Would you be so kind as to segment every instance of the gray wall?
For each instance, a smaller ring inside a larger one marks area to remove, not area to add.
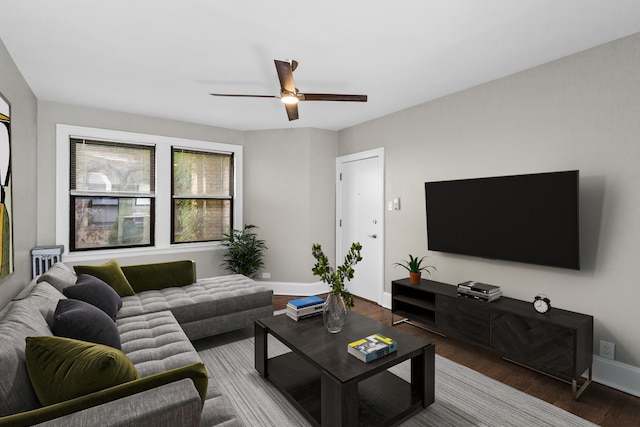
[[[14,274],[0,283],[0,307],[4,306],[22,287],[31,274],[30,249],[36,244],[36,214],[37,210],[36,193],[36,127],[37,113],[36,98],[12,60],[3,43],[0,40],[0,92],[11,104],[13,208],[14,255],[15,265]]]
[[[640,234],[640,34],[569,57],[339,132],[339,156],[382,146],[386,147],[386,198],[402,197],[402,211],[386,211],[386,257],[390,264],[410,253],[427,255],[423,184],[427,181],[576,169],[581,172],[581,245],[583,270],[575,271],[428,252],[431,262],[438,267],[434,279],[454,284],[471,279],[500,285],[507,296],[531,301],[538,292],[548,295],[554,306],[590,314],[595,317],[594,353],[598,354],[599,339],[616,342],[616,360],[640,367],[640,343],[637,330],[640,320],[638,305],[640,277],[637,273]],[[402,271],[387,266],[385,280],[388,292],[390,281],[403,276]]]
[[[259,226],[258,235],[267,241],[268,250],[265,259],[265,272],[271,273],[270,281],[310,283],[316,281],[311,272],[314,260],[311,254],[311,245],[315,242],[321,243],[328,256],[333,259],[335,252],[335,161],[337,150],[337,132],[312,129],[283,130],[246,132],[245,137],[244,163],[245,167],[245,195],[244,202],[245,222]]]

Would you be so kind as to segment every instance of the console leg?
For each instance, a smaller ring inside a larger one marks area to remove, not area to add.
[[[407,317],[403,317],[399,320],[398,321],[394,321],[394,316],[395,316],[392,312],[391,322],[392,326],[402,323],[407,322],[409,319]]]
[[[579,387],[578,388],[577,379],[573,379],[572,382],[572,387],[573,399],[577,401],[586,390],[588,386],[592,383],[592,367],[591,365],[588,369],[588,377],[583,384]]]

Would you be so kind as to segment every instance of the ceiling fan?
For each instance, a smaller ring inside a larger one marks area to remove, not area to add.
[[[298,67],[298,62],[294,60],[288,61],[274,60],[281,88],[280,95],[256,95],[211,93],[210,95],[216,96],[239,97],[272,98],[280,99],[284,104],[289,121],[298,119],[298,102],[303,101],[331,101],[354,102],[367,102],[367,95],[331,94],[305,93],[299,92],[295,85],[293,77],[293,71]]]

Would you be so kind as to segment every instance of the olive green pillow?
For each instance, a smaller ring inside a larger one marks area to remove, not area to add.
[[[104,264],[97,266],[82,266],[78,265],[73,267],[77,275],[88,274],[98,278],[110,285],[118,294],[121,297],[134,295],[135,293],[132,288],[117,261],[112,260]]]
[[[111,347],[68,338],[44,336],[27,337],[25,353],[27,369],[34,389],[41,404],[45,406],[61,402],[138,379],[139,375],[131,360],[121,351]]]
[[[180,260],[176,261],[160,262],[146,264],[122,266],[120,267],[135,293],[150,290],[157,290],[172,287],[179,287],[193,284],[196,280],[195,263],[191,260]]]

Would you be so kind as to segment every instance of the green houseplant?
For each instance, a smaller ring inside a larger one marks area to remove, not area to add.
[[[331,288],[324,307],[323,314],[325,325],[330,333],[336,333],[340,331],[345,321],[347,308],[351,309],[354,304],[353,296],[345,289],[345,284],[354,277],[355,272],[354,267],[358,262],[362,260],[361,252],[362,246],[359,242],[355,242],[351,246],[344,259],[343,264],[334,269],[330,265],[328,258],[324,253],[320,244],[316,243],[312,244],[312,254],[317,261],[312,269],[313,274],[317,276]]]
[[[420,257],[422,258],[415,257],[409,254],[409,260],[402,260],[393,264],[394,266],[398,266],[404,268],[409,272],[411,284],[420,284],[421,274],[424,270],[427,274],[431,275],[430,269],[436,270],[436,266],[426,265],[422,265],[422,263],[427,256]]]
[[[256,225],[246,224],[242,230],[232,230],[228,233],[224,234],[220,243],[228,249],[223,257],[222,265],[228,270],[237,274],[242,274],[248,277],[255,278],[257,274],[262,268],[264,264],[263,259],[264,252],[267,248],[266,244],[264,240],[258,239],[257,235],[253,230],[259,227],[255,226]]]

